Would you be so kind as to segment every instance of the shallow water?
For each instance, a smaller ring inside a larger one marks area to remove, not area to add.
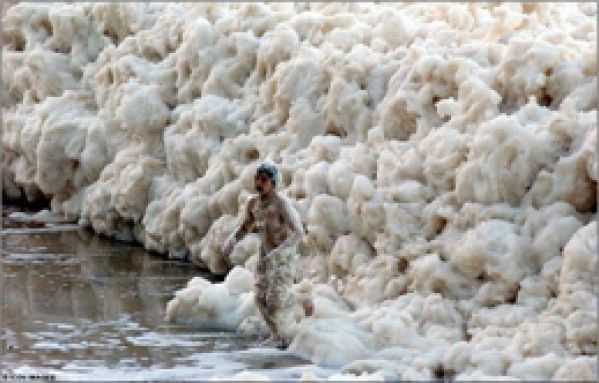
[[[231,376],[240,371],[251,370],[276,379],[297,378],[308,368],[314,372],[325,372],[286,352],[258,347],[257,340],[240,337],[233,333],[201,331],[192,327],[164,322],[166,304],[177,290],[183,287],[194,276],[211,277],[188,263],[171,260],[148,252],[138,245],[121,243],[101,237],[71,224],[48,225],[16,223],[6,217],[11,210],[4,208],[3,228],[0,233],[2,257],[0,274],[2,335],[0,341],[4,356],[0,362],[1,370],[20,374],[41,373],[51,374],[58,379],[196,379]]]

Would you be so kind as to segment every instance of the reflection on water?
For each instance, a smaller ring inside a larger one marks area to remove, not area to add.
[[[242,338],[230,333],[205,333],[187,326],[165,323],[164,318],[166,304],[176,290],[181,288],[194,276],[210,276],[186,263],[168,260],[149,253],[139,246],[115,242],[75,227],[64,225],[53,228],[35,227],[22,227],[5,219],[0,237],[2,257],[0,275],[2,334],[0,342],[3,352],[0,369],[12,371],[30,367],[43,371],[67,371],[80,377],[110,372],[112,377],[131,378],[147,377],[170,378],[185,370],[192,377],[212,376],[201,371],[219,371],[227,375],[246,369],[278,368],[299,365],[305,362],[286,353],[252,353],[250,347],[255,347],[255,340]],[[150,367],[159,375],[138,374]]]

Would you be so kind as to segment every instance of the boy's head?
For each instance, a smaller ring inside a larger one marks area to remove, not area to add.
[[[257,167],[255,178],[255,187],[258,193],[263,196],[267,196],[273,192],[276,186],[277,173],[278,171],[274,164],[267,163],[263,163]]]

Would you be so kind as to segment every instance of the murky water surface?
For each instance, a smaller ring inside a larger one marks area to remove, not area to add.
[[[138,245],[121,243],[101,237],[70,224],[49,225],[17,223],[7,218],[12,209],[4,207],[3,227],[0,233],[1,249],[0,289],[1,297],[1,332],[0,344],[3,354],[0,365],[3,372],[30,373],[51,373],[58,379],[195,379],[230,376],[240,371],[250,370],[278,379],[298,379],[307,368],[317,373],[317,368],[287,352],[257,347],[257,341],[224,332],[206,332],[186,326],[168,323],[164,320],[166,302],[194,276],[211,277],[188,263],[170,260],[148,252]]]

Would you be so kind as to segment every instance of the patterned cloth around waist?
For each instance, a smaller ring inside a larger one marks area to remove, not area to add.
[[[270,252],[266,254],[260,254],[257,266],[257,283],[263,286],[267,284],[273,284],[282,285],[293,284],[295,275],[297,255],[295,246],[292,247]]]

